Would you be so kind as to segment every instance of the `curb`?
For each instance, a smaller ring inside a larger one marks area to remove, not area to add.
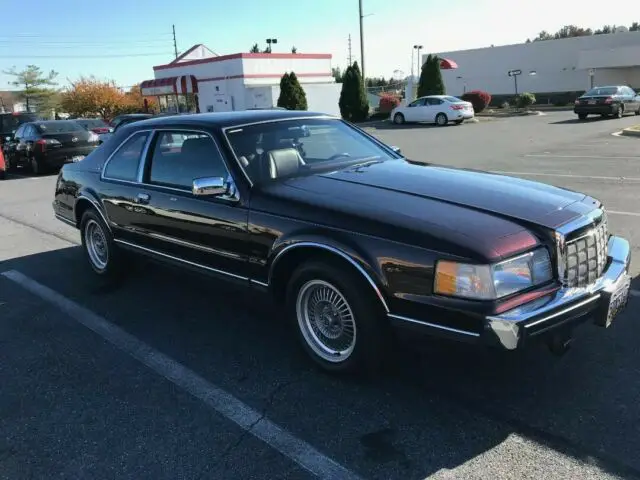
[[[626,136],[636,137],[640,138],[640,130],[636,130],[631,128],[626,128],[621,131],[621,135]]]

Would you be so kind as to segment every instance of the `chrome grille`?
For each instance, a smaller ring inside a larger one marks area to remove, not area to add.
[[[608,231],[604,214],[596,225],[580,233],[574,239],[570,233],[564,243],[564,253],[559,260],[562,264],[560,281],[567,287],[583,287],[593,283],[603,274],[607,261]]]

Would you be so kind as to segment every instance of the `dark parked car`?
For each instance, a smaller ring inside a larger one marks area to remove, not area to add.
[[[629,287],[630,245],[625,239],[609,235],[603,204],[583,194],[517,178],[415,162],[356,127],[337,118],[306,112],[266,110],[155,118],[123,127],[114,138],[80,162],[63,166],[58,178],[53,206],[57,218],[79,229],[88,264],[99,279],[112,282],[127,269],[126,252],[133,252],[207,273],[273,295],[283,306],[309,357],[327,370],[340,371],[379,366],[393,327],[412,327],[429,334],[514,350],[545,337],[556,353],[566,350],[574,326],[589,319],[606,327],[626,304]]]
[[[32,113],[15,112],[17,113],[4,113],[0,114],[0,145],[2,145],[13,140],[14,135],[20,125],[27,122],[37,121],[37,116]]]
[[[135,114],[125,114],[117,116],[112,119],[110,123],[113,133],[119,128],[130,123],[151,118],[154,115],[143,113],[139,113]]]
[[[30,168],[32,172],[37,175],[49,170],[59,168],[66,163],[79,161],[92,152],[98,144],[99,140],[98,135],[88,131],[73,120],[57,120],[55,121],[41,121],[22,124],[17,130],[13,139],[7,147],[5,160],[8,165],[8,169],[13,169],[19,166],[24,166]]]
[[[604,117],[609,116],[620,118],[626,113],[634,113],[640,116],[640,96],[634,90],[627,86],[605,86],[601,87],[596,87],[586,92],[575,101],[574,110],[580,120],[586,119],[589,114],[598,114]]]
[[[101,119],[97,118],[79,118],[73,120],[80,125],[85,129],[94,133],[99,137],[101,143],[106,139],[105,135],[109,135],[112,130],[108,123]]]

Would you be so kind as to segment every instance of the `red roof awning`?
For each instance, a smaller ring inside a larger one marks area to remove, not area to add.
[[[457,69],[458,67],[457,63],[455,61],[448,59],[444,58],[440,58],[440,68],[443,69]]]
[[[198,81],[194,75],[184,75],[182,76],[170,77],[143,81],[140,85],[142,96],[150,96],[172,94],[198,93]]]

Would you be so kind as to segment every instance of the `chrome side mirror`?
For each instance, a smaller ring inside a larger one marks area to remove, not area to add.
[[[395,152],[393,153],[400,154],[401,154],[401,150],[400,147],[396,146],[391,146],[390,148]]]
[[[198,178],[193,180],[192,191],[193,195],[198,196],[220,196],[229,194],[230,190],[228,182],[227,183],[223,177],[206,177],[202,178]]]

